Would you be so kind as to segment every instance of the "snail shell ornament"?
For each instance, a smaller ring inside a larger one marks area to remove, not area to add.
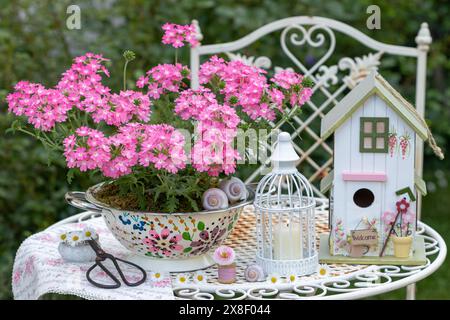
[[[205,191],[202,197],[202,205],[205,210],[213,210],[226,209],[228,206],[228,200],[227,196],[223,190],[216,188],[212,188]]]
[[[247,267],[244,274],[245,275],[245,279],[249,282],[253,282],[264,281],[265,279],[265,277],[263,269],[258,265],[254,264]]]
[[[222,180],[219,185],[219,188],[224,191],[230,202],[231,203],[233,203],[246,198],[247,192],[245,185],[240,179],[235,177],[230,177],[232,178]]]

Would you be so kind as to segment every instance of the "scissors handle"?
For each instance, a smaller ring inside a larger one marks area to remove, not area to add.
[[[132,287],[137,286],[145,282],[147,277],[146,271],[141,267],[129,261],[114,257],[114,256],[105,252],[95,240],[88,240],[88,242],[97,255],[95,264],[89,268],[86,274],[87,280],[92,284],[101,288],[112,289],[119,288],[121,284],[118,278],[113,274],[101,263],[107,259],[110,259],[114,265],[120,277],[125,284]],[[142,274],[142,278],[138,281],[134,283],[128,281],[122,271],[117,261],[127,264],[139,270]],[[90,275],[93,270],[98,266],[113,280],[115,284],[110,285],[98,283],[92,280]]]
[[[138,286],[146,281],[147,275],[145,270],[141,267],[129,261],[124,260],[119,258],[114,257],[111,259],[115,266],[123,282],[128,286],[135,287],[133,286]],[[133,267],[138,269],[142,274],[142,279],[134,283],[132,283],[127,280],[117,262],[118,261],[119,261],[125,264],[127,264]]]
[[[89,282],[93,285],[104,289],[115,289],[120,287],[121,285],[120,281],[100,262],[102,261],[96,261],[96,263],[90,267],[86,273],[86,277]],[[115,284],[104,284],[96,282],[90,277],[91,272],[98,266],[112,279]]]

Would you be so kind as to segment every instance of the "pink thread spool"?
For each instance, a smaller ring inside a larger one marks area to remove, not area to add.
[[[236,265],[237,264],[234,263],[227,265],[218,265],[218,281],[221,283],[226,284],[230,284],[235,282],[236,280]]]
[[[225,284],[230,284],[236,282],[236,265],[234,262],[235,256],[235,252],[231,247],[225,246],[219,246],[215,251],[213,257],[214,261],[218,264],[218,282]]]

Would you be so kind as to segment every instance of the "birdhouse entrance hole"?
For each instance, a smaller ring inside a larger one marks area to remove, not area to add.
[[[368,207],[374,202],[375,198],[373,192],[366,188],[363,188],[358,190],[354,193],[353,200],[356,205],[362,208],[366,208]]]

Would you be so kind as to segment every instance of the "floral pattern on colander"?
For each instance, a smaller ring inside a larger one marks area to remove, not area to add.
[[[107,225],[116,238],[127,248],[132,252],[154,258],[171,259],[182,259],[202,255],[221,244],[232,230],[237,221],[243,208],[233,208],[227,211],[208,214],[176,215],[154,215],[147,213],[133,213],[117,210],[103,213]]]

